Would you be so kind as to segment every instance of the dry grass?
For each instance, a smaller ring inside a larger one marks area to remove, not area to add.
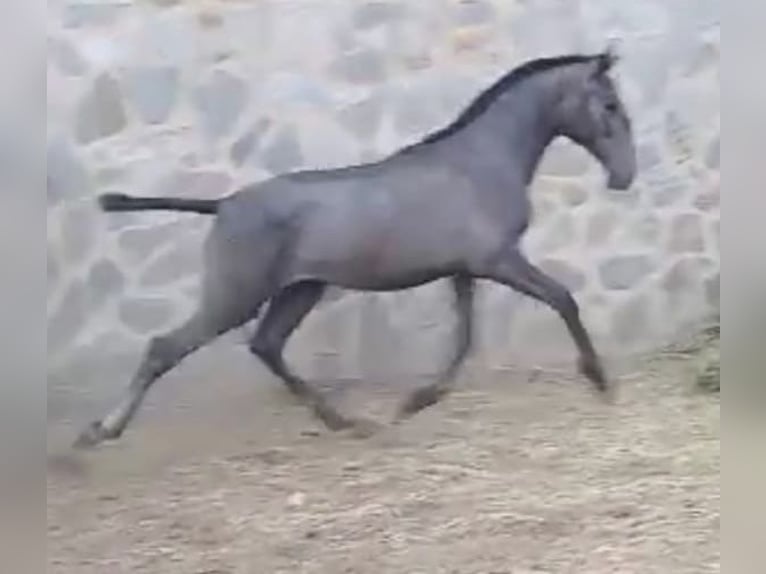
[[[676,358],[646,364],[643,373],[622,378],[619,405],[611,407],[596,402],[583,383],[548,374],[532,382],[509,376],[467,383],[443,403],[404,424],[365,439],[321,432],[301,406],[292,404],[281,389],[259,390],[257,413],[249,413],[237,399],[227,415],[203,421],[189,415],[162,422],[143,419],[122,442],[74,461],[52,463],[48,481],[49,573],[253,574],[302,573],[436,574],[563,573],[699,574],[719,571],[720,417],[718,397],[693,392],[688,361]],[[385,405],[389,396],[366,395],[366,404]]]

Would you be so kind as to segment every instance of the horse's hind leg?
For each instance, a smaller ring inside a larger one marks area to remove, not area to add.
[[[444,372],[436,382],[418,389],[408,396],[400,408],[399,413],[399,418],[404,418],[410,416],[439,401],[452,390],[456,376],[461,366],[471,349],[473,338],[473,318],[474,280],[469,276],[459,275],[454,277],[452,281],[455,297],[454,305],[458,320],[455,333],[455,344],[454,353]]]
[[[288,338],[320,300],[325,288],[324,283],[307,281],[289,285],[273,297],[266,312],[249,344],[250,351],[261,359],[270,370],[284,381],[290,391],[297,396],[304,398],[309,391],[307,383],[291,371],[284,362],[283,354]]]
[[[256,315],[259,306],[258,302],[246,301],[233,295],[231,290],[217,288],[212,290],[209,284],[203,293],[203,300],[197,312],[182,326],[161,336],[153,338],[148,345],[141,363],[131,382],[127,394],[114,410],[109,413],[102,419],[91,424],[83,431],[75,442],[75,446],[81,448],[94,446],[103,441],[119,438],[136,413],[152,385],[163,375],[175,367],[188,355],[224,333],[243,324]]]
[[[285,382],[289,390],[301,399],[309,402],[318,418],[330,429],[339,430],[356,426],[360,421],[344,417],[328,404],[325,398],[291,370],[285,363],[283,354],[286,343],[289,337],[319,301],[325,289],[325,283],[313,281],[305,281],[287,286],[272,298],[267,311],[249,345],[250,350],[263,361],[271,371]]]

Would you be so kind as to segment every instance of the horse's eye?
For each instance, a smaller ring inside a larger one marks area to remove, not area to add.
[[[615,113],[618,111],[618,107],[616,102],[610,101],[612,102],[607,102],[605,107],[607,111],[611,113]]]

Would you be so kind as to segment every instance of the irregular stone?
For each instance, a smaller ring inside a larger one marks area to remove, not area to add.
[[[558,205],[550,198],[541,196],[533,193],[532,196],[532,205],[534,221],[535,225],[537,226],[546,221],[551,217],[558,212]]]
[[[373,163],[383,158],[386,154],[379,152],[376,148],[371,148],[364,147],[359,152],[359,163]]]
[[[125,229],[119,234],[118,244],[130,261],[143,261],[162,248],[167,242],[180,240],[193,231],[199,228],[200,224],[197,218],[181,218],[163,224],[143,227],[134,227]]]
[[[609,297],[605,295],[602,291],[595,291],[597,292],[592,292],[587,295],[588,296],[583,298],[583,305],[589,307],[593,309],[597,309],[602,310],[607,308],[610,304]]]
[[[665,131],[668,144],[667,148],[671,152],[676,163],[680,165],[686,164],[693,158],[694,154],[692,139],[692,127],[678,114],[671,110],[667,113]]]
[[[625,290],[633,288],[649,275],[654,270],[654,266],[649,257],[645,255],[630,254],[632,255],[620,255],[611,257],[600,264],[598,270],[603,285],[606,289],[613,290]]]
[[[546,152],[539,169],[541,175],[547,175],[565,177],[573,177],[580,176],[586,173],[592,160],[588,154],[584,150],[569,142],[561,141],[554,141]]]
[[[662,156],[656,145],[652,143],[639,143],[636,151],[638,172],[642,173],[649,170],[654,169],[662,165]]]
[[[367,48],[363,48],[340,55],[330,66],[329,73],[350,83],[357,84],[366,84],[379,83],[385,80],[386,76],[386,65],[383,57],[379,52]]]
[[[718,46],[705,41],[696,42],[695,50],[688,59],[688,63],[685,67],[685,75],[690,76],[701,74],[711,69],[717,69],[720,62],[720,50]]]
[[[668,250],[673,253],[696,252],[700,252],[704,251],[705,247],[701,215],[691,213],[676,216],[672,222],[670,229],[670,235],[668,245]]]
[[[611,203],[628,208],[637,209],[641,201],[641,194],[639,186],[633,186],[626,190],[615,190],[607,188],[603,189],[602,197]]]
[[[580,269],[570,263],[559,259],[549,258],[540,262],[539,267],[542,271],[548,274],[573,292],[577,292],[583,289],[586,284],[586,276]]]
[[[453,19],[456,24],[462,26],[472,26],[490,23],[494,20],[496,13],[495,9],[491,2],[484,0],[462,0],[455,5]]]
[[[230,156],[235,165],[240,166],[245,163],[257,148],[272,124],[271,120],[267,118],[261,118],[231,145]]]
[[[160,66],[154,67],[134,68],[126,74],[125,79],[128,94],[140,118],[145,122],[151,124],[161,123],[167,120],[176,101],[179,87],[179,77],[178,70],[170,67]]]
[[[661,106],[674,110],[674,114],[682,119],[685,129],[685,137],[696,149],[701,142],[696,141],[697,136],[704,136],[706,130],[693,129],[697,127],[715,125],[720,119],[721,98],[719,89],[710,89],[710,85],[716,85],[720,80],[718,71],[713,78],[697,81],[686,82],[682,80],[673,84],[671,92]]]
[[[83,261],[93,250],[97,243],[97,222],[95,218],[95,208],[90,205],[81,204],[72,206],[64,212],[61,223],[61,236],[60,251],[67,264],[75,265]]]
[[[574,218],[570,213],[564,212],[555,219],[547,223],[545,234],[540,243],[540,249],[544,252],[554,252],[568,246],[572,245],[577,239],[577,226]]]
[[[519,295],[501,285],[491,284],[482,289],[482,295],[477,311],[483,319],[478,326],[477,338],[483,342],[482,346],[487,354],[484,359],[492,366],[502,363],[510,346],[516,312],[521,308],[516,297]]]
[[[662,228],[661,222],[659,218],[653,214],[649,214],[641,217],[633,223],[629,230],[629,234],[632,238],[646,246],[651,246],[656,244],[659,238]]]
[[[354,31],[344,26],[340,26],[335,30],[333,35],[334,43],[334,47],[337,52],[345,53],[353,50],[357,44],[357,40]]]
[[[264,167],[275,174],[283,173],[294,169],[302,165],[303,161],[303,155],[296,130],[292,125],[281,129],[269,142],[264,145],[261,155],[261,161]]]
[[[542,363],[557,356],[561,356],[571,348],[572,340],[560,317],[549,309],[540,307],[534,303],[525,303],[514,319],[511,329],[512,330],[509,354],[513,357],[509,362],[516,365]],[[592,322],[589,327],[593,327]]]
[[[174,311],[172,303],[169,299],[156,297],[126,299],[122,302],[119,309],[119,317],[127,328],[138,334],[149,334],[165,327],[173,317]]]
[[[704,285],[706,300],[709,306],[714,309],[720,309],[720,273],[716,273],[715,275],[705,280],[705,284]]]
[[[449,113],[444,115],[446,122],[456,119],[459,115],[477,96],[486,86],[475,77],[467,75],[445,74],[439,76],[435,75],[425,84],[429,92],[428,97]]]
[[[47,202],[53,204],[85,195],[90,192],[90,181],[85,167],[76,154],[72,146],[65,140],[58,138],[47,142],[46,158],[47,166],[46,178],[47,182]]]
[[[115,134],[123,130],[126,125],[127,120],[119,85],[116,80],[107,74],[101,74],[93,82],[91,88],[81,100],[77,109],[75,123],[75,132],[77,140],[84,145]]]
[[[313,168],[329,168],[345,166],[357,162],[359,157],[359,148],[357,140],[330,117],[324,116],[318,116],[307,120],[301,126],[300,140],[303,162]]]
[[[152,195],[168,195],[178,197],[188,197],[204,199],[215,199],[227,195],[232,181],[230,176],[225,172],[202,169],[183,169],[174,172],[159,182],[152,191]]]
[[[571,24],[582,20],[582,9],[577,2],[545,2],[526,2],[522,9],[521,4],[516,4],[521,10],[514,10],[514,16],[502,27],[507,31],[511,45],[521,52],[522,57],[533,57],[545,54],[588,51],[589,47],[584,46],[584,37],[582,26]]]
[[[649,320],[651,310],[647,299],[643,294],[630,299],[619,307],[613,313],[612,320],[611,333],[619,344],[628,345],[636,343],[645,339],[648,334]]]
[[[643,109],[654,108],[664,100],[668,91],[670,72],[671,74],[670,62],[674,60],[673,54],[669,54],[669,42],[643,42],[631,51],[631,60],[625,64],[629,70],[627,74],[632,78],[640,78],[636,85],[637,94],[640,98],[639,102]]]
[[[202,288],[201,282],[196,282],[184,285],[182,289],[183,294],[190,300],[197,303],[200,299]]]
[[[451,42],[453,49],[456,53],[478,50],[485,45],[491,40],[490,30],[487,27],[479,26],[457,28],[451,33]]]
[[[181,69],[188,69],[192,66],[197,70],[205,49],[210,44],[201,42],[199,26],[191,10],[176,11],[171,14],[154,14],[150,17],[139,18],[140,25],[136,27],[135,34],[131,40],[130,61],[135,62],[142,62],[154,65],[168,65]]]
[[[352,20],[355,27],[362,30],[367,30],[400,19],[405,13],[404,6],[398,2],[370,1],[363,4],[355,8],[353,13]]]
[[[706,164],[709,168],[714,169],[720,169],[720,138],[718,135],[714,140],[709,146],[706,155]]]
[[[442,120],[438,107],[434,105],[434,102],[428,99],[424,91],[413,89],[402,90],[394,100],[395,102],[393,122],[396,131],[407,139],[412,139],[413,136],[423,137],[427,131],[434,130]]]
[[[373,141],[381,124],[383,112],[383,103],[380,97],[373,96],[371,97],[350,105],[341,110],[338,114],[338,120],[342,126],[359,138],[365,141]]]
[[[571,182],[562,186],[560,191],[564,204],[571,207],[575,207],[583,204],[589,199],[589,192],[581,183]]]
[[[201,253],[199,241],[190,241],[185,238],[183,242],[178,243],[151,263],[142,273],[139,280],[140,285],[144,287],[161,287],[199,273],[201,266]]]
[[[89,314],[88,303],[83,285],[79,282],[73,282],[67,289],[54,313],[47,322],[47,343],[48,353],[52,354],[60,350],[73,341],[78,332],[85,326]]]
[[[258,142],[258,138],[255,132],[252,129],[248,130],[233,143],[230,150],[230,156],[233,163],[237,166],[241,166],[254,150],[256,147]]]
[[[130,4],[124,1],[116,0],[95,1],[91,0],[68,0],[64,6],[62,16],[62,25],[67,28],[79,28],[89,26],[106,26],[114,24],[125,9],[130,7]]]
[[[94,178],[96,187],[101,188],[109,187],[119,183],[124,183],[129,180],[130,175],[128,169],[124,166],[106,166],[95,169]]]
[[[146,342],[141,338],[129,335],[120,330],[111,330],[105,325],[95,333],[90,333],[67,351],[56,363],[54,377],[64,384],[58,385],[49,383],[49,392],[60,392],[66,395],[65,401],[70,405],[61,405],[62,401],[57,401],[58,415],[50,412],[50,400],[48,416],[55,420],[69,417],[90,402],[93,409],[116,394],[124,384],[123,377],[128,377],[133,374],[140,359]]]
[[[224,70],[215,70],[207,80],[194,91],[193,98],[201,118],[202,128],[205,135],[212,139],[217,139],[229,132],[233,127],[245,109],[248,96],[248,87],[242,79]]]
[[[360,319],[362,326],[360,333],[361,337],[358,343],[359,349],[359,361],[363,376],[367,379],[379,380],[400,374],[391,372],[392,366],[391,358],[398,355],[399,346],[401,339],[395,327],[391,325],[386,303],[383,297],[376,295],[364,298],[361,302]]]
[[[595,246],[607,242],[611,236],[617,225],[618,219],[614,209],[610,208],[605,208],[594,213],[590,218],[587,225],[586,238],[588,245]]]
[[[204,9],[198,13],[198,21],[201,28],[208,30],[220,29],[224,24],[223,16],[218,12],[212,9]]]
[[[686,194],[689,188],[688,182],[683,179],[679,174],[674,173],[670,173],[662,177],[647,182],[649,189],[651,189],[651,197],[653,205],[657,207],[667,207],[679,203]]]
[[[359,297],[345,297],[331,304],[325,305],[322,310],[310,315],[291,341],[292,353],[297,369],[302,370],[304,364],[315,379],[328,380],[359,376],[358,362],[359,356],[359,333],[360,329],[359,310]]]
[[[688,296],[691,291],[697,289],[701,283],[701,278],[702,268],[700,262],[697,258],[689,257],[684,257],[674,263],[665,274],[661,281],[661,285],[666,292],[674,297],[681,297]]]
[[[275,106],[296,105],[311,106],[323,109],[329,107],[333,104],[333,98],[322,83],[311,77],[295,73],[285,72],[279,72],[269,77],[264,83],[260,92],[262,96],[262,105],[268,107]]]
[[[720,183],[716,181],[712,184],[710,188],[700,193],[695,199],[693,205],[698,209],[702,211],[709,212],[719,208],[720,206]]]
[[[88,300],[91,307],[97,307],[112,298],[120,294],[125,285],[126,280],[122,272],[116,264],[111,259],[101,259],[92,266],[88,274],[87,282]]]
[[[139,225],[146,225],[146,216],[140,212],[125,212],[116,217],[105,217],[101,219],[107,232],[118,232],[124,229]],[[159,212],[154,217],[162,217]]]
[[[436,43],[433,32],[426,24],[413,18],[407,18],[396,24],[387,28],[385,45],[389,47],[387,51],[390,57],[397,58],[407,68],[411,70],[424,69],[432,63],[432,52]]]
[[[81,76],[87,72],[87,65],[83,58],[76,48],[72,43],[63,38],[48,38],[48,54],[50,59],[64,76],[73,77]]]

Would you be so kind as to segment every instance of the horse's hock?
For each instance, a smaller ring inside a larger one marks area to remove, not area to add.
[[[120,356],[132,362],[146,338],[179,323],[195,303],[200,241],[210,222],[206,218],[160,214],[100,214],[92,198],[105,191],[217,198],[243,183],[298,168],[339,166],[379,158],[451,121],[480,89],[526,58],[577,51],[598,52],[614,32],[621,38],[617,78],[634,120],[639,150],[639,175],[630,192],[608,191],[598,163],[567,142],[556,143],[544,159],[532,193],[537,218],[524,243],[532,260],[572,288],[600,350],[623,354],[662,345],[717,309],[719,293],[720,151],[719,70],[720,37],[719,2],[670,3],[650,0],[613,13],[594,1],[551,4],[507,1],[437,1],[153,2],[68,0],[49,7],[48,110],[48,351],[51,368],[61,375],[75,366],[113,365]],[[428,373],[438,369],[452,324],[443,284],[396,294],[330,297],[297,334],[290,351],[300,367],[318,376],[347,377]],[[551,312],[498,286],[483,290],[480,306],[481,361],[489,368],[575,356],[563,325]]]

